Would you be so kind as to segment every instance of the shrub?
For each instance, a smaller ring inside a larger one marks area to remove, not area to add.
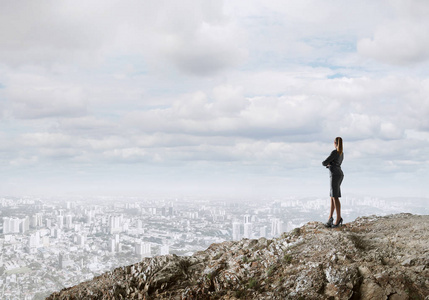
[[[234,295],[235,297],[240,299],[240,298],[244,296],[244,291],[240,290],[236,290],[238,291],[235,291]]]
[[[285,254],[283,258],[284,262],[288,264],[290,264],[292,261],[292,255],[288,254]]]
[[[248,287],[248,288],[252,289],[256,289],[258,284],[257,280],[253,278],[251,278],[250,280],[249,278]]]
[[[301,232],[301,229],[299,228],[294,228],[291,233],[293,236],[300,236]]]
[[[270,277],[274,272],[276,270],[276,266],[275,265],[271,265],[267,270],[266,274],[267,274],[268,277]]]
[[[213,258],[213,260],[215,260],[219,259],[222,255],[222,253],[217,253]]]

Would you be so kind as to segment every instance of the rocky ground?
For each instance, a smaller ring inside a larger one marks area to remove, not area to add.
[[[319,222],[311,222],[277,239],[267,239],[232,241],[211,245],[207,250],[199,252],[190,257],[180,257],[171,255],[145,259],[140,263],[120,268],[78,285],[53,294],[48,299],[238,299],[429,299],[429,216],[399,214],[382,217],[371,216],[359,218],[339,228],[329,229]]]

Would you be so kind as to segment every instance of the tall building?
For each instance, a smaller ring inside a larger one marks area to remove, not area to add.
[[[58,228],[62,229],[64,224],[64,217],[63,215],[59,215],[58,217],[57,215],[57,224]]]
[[[28,253],[36,253],[38,248],[41,246],[40,243],[40,234],[38,231],[30,235],[27,246],[27,249]]]
[[[30,227],[32,228],[36,228],[41,227],[43,223],[42,220],[42,215],[41,213],[37,213],[33,215],[32,215],[30,219]]]
[[[245,215],[244,218],[243,233],[243,237],[248,239],[252,238],[252,229],[251,216],[249,215]]]
[[[277,218],[273,218],[271,222],[271,233],[272,237],[278,237],[282,232],[283,234],[283,224],[282,220],[281,220]]]
[[[8,234],[10,231],[10,222],[11,218],[7,217],[4,217],[3,220],[3,234]]]
[[[30,219],[27,215],[24,219],[22,219],[20,226],[20,232],[23,233],[27,232],[29,230],[30,226]]]
[[[113,234],[116,233],[122,232],[123,215],[116,216],[112,215],[110,216],[109,217],[109,224],[108,222],[109,229],[109,233]]]
[[[267,235],[267,226],[262,226],[260,229],[260,237],[265,237],[266,239]]]
[[[232,227],[232,239],[235,240],[240,240],[241,238],[241,223],[237,222],[233,222]]]
[[[115,239],[110,239],[108,245],[108,251],[114,253],[116,252],[116,243]]]
[[[251,223],[252,222],[251,219],[251,215],[244,215],[244,223]]]
[[[150,257],[151,255],[151,243],[144,242],[140,241],[139,241],[135,243],[135,254],[139,255],[142,257]]]
[[[20,231],[20,229],[21,219],[17,218],[13,218],[10,220],[9,227],[10,225],[9,232],[12,233],[19,233]]]
[[[65,224],[66,228],[72,228],[72,215],[66,215],[65,218]]]
[[[252,223],[244,223],[243,226],[243,237],[249,239],[253,238],[252,237]]]
[[[138,219],[140,220],[137,220],[137,226],[136,224],[137,228],[138,229],[142,229],[143,228],[143,224],[142,220]]]
[[[73,265],[73,261],[72,261],[67,253],[60,253],[59,256],[59,267],[62,269],[64,269],[68,267]]]
[[[121,247],[119,234],[115,234],[114,237],[109,240],[108,248],[109,252],[115,253],[113,252],[119,252],[121,251]]]
[[[88,212],[87,210],[86,217],[86,222],[87,224],[91,224],[94,220],[95,215],[95,211],[93,210],[89,210]]]
[[[54,237],[58,239],[60,239],[62,235],[62,232],[60,228],[54,228],[53,233],[54,231]]]
[[[85,244],[85,236],[82,234],[77,234],[76,239],[76,243],[78,246],[83,247]]]

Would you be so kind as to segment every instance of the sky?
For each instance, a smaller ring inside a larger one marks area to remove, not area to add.
[[[320,164],[334,148],[333,141],[338,135],[344,139],[343,195],[361,194],[379,196],[429,197],[429,2],[425,0],[379,0],[320,1],[314,0],[214,1],[174,0],[14,1],[0,0],[0,194],[98,194],[145,195],[151,193],[230,195],[241,197],[329,196],[329,172]]]

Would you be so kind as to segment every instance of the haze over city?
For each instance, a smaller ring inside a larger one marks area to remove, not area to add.
[[[2,1],[0,12],[0,133],[1,195],[37,194],[88,194],[129,195],[154,192],[192,194],[328,196],[328,172],[320,164],[333,148],[333,138],[341,135],[344,140],[344,193],[428,197],[429,151],[428,19],[429,5],[426,1],[193,1],[104,1]]]

